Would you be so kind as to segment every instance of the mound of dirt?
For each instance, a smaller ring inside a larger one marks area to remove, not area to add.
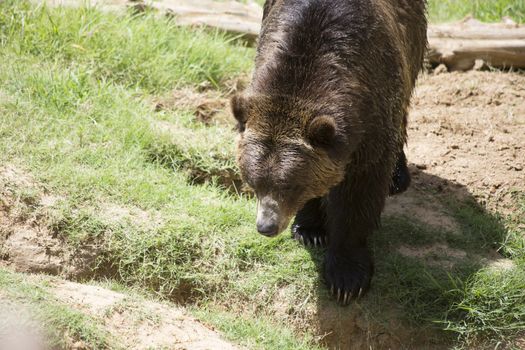
[[[227,342],[211,329],[186,314],[183,309],[167,304],[146,300],[141,300],[125,294],[116,292],[100,287],[58,280],[55,280],[52,286],[52,293],[62,302],[101,321],[105,329],[115,337],[119,343],[130,349],[142,350],[151,349],[198,350],[232,350],[240,348]]]

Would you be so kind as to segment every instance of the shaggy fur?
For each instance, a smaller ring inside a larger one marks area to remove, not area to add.
[[[297,213],[292,229],[294,236],[306,243],[327,244],[323,278],[339,301],[345,304],[368,289],[373,271],[373,263],[366,243],[368,235],[377,227],[387,194],[405,190],[408,176],[403,149],[406,138],[407,110],[418,73],[421,69],[426,43],[425,0],[268,0],[264,7],[264,16],[252,82],[246,91],[232,99],[232,109],[240,131],[238,143],[238,161],[243,178],[256,192],[261,207],[257,225],[260,232],[271,236],[283,230],[292,216]],[[402,183],[392,183],[392,173],[399,178]]]

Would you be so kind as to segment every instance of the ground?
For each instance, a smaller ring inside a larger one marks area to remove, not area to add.
[[[523,75],[493,71],[443,74],[422,76],[414,97],[409,130],[408,156],[418,169],[422,169],[431,174],[464,186],[482,203],[487,203],[489,207],[503,214],[509,214],[516,211],[512,198],[512,190],[519,190],[525,182],[525,160],[524,151],[525,143],[521,135],[525,135],[525,105],[523,101],[525,91]]]
[[[0,3],[0,209],[0,297],[4,304],[27,310],[40,324],[51,325],[53,342],[59,349],[152,347],[176,348],[182,341],[177,329],[186,327],[230,348],[266,349],[461,348],[520,348],[525,327],[524,183],[525,77],[521,72],[481,71],[448,74],[442,68],[421,75],[410,115],[407,153],[414,182],[406,193],[388,199],[381,229],[372,237],[377,266],[371,293],[345,309],[333,303],[319,277],[322,250],[302,247],[287,234],[271,240],[256,234],[254,222],[255,202],[240,182],[233,155],[233,121],[228,110],[228,97],[247,83],[254,51],[219,33],[181,29],[168,20],[148,15],[117,16],[92,10],[36,9],[19,2]]]

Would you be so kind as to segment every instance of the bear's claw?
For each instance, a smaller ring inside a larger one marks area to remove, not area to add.
[[[297,240],[306,247],[310,246],[319,247],[324,247],[328,244],[328,240],[322,228],[315,228],[311,229],[298,225],[292,225],[292,238]]]
[[[366,251],[363,254],[362,250],[356,253],[354,250],[353,254],[348,253],[342,254],[335,254],[328,252],[326,257],[324,275],[325,281],[330,287],[330,293],[336,300],[340,304],[344,306],[349,304],[352,299],[360,299],[368,289],[373,271],[371,260]]]

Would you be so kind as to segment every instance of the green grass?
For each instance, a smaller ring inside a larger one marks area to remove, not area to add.
[[[199,318],[204,319],[213,324],[229,339],[237,342],[248,349],[286,349],[309,350],[319,350],[321,347],[314,346],[312,337],[308,335],[301,339],[288,330],[286,325],[280,324],[274,324],[266,317],[250,318],[234,316],[228,313],[206,309],[200,309],[193,312]]]
[[[523,229],[519,230],[513,225],[523,225],[523,212],[515,214],[519,221],[507,220],[491,215],[473,201],[462,203],[444,201],[461,226],[461,233],[455,233],[439,230],[430,230],[401,218],[385,220],[381,232],[375,236],[375,248],[382,253],[382,259],[377,262],[376,287],[386,291],[382,293],[381,298],[392,298],[395,302],[403,305],[408,310],[406,314],[411,321],[419,324],[424,319],[443,326],[457,336],[460,344],[467,347],[483,344],[487,346],[495,346],[499,343],[512,342],[513,337],[525,330],[525,300],[523,291],[525,280],[523,250],[517,248],[522,247],[525,242]],[[463,250],[466,254],[460,261],[437,255],[434,261],[438,263],[455,262],[452,269],[433,265],[423,264],[420,258],[402,257],[393,253],[388,247],[397,241],[408,242],[415,248],[431,244],[444,243],[450,247]],[[486,266],[486,257],[493,256],[494,249],[499,249],[502,254],[513,262],[514,266],[503,270]]]
[[[515,21],[519,23],[525,22],[525,0],[428,0],[428,6],[429,20],[432,22],[443,22],[459,20],[470,14],[475,18],[487,22],[497,22],[506,16],[511,18]]]
[[[9,302],[17,304],[30,309],[32,316],[44,326],[44,330],[48,335],[49,345],[53,348],[65,348],[68,342],[82,341],[88,347],[94,349],[119,349],[120,347],[115,343],[110,334],[98,326],[97,322],[93,319],[59,302],[50,294],[46,290],[45,285],[28,280],[25,276],[0,268],[0,290],[2,294]]]
[[[457,288],[450,291],[458,299],[449,308],[446,321],[447,329],[459,334],[463,344],[474,344],[484,341],[495,346],[499,343],[504,343],[508,338],[521,333],[525,330],[525,271],[522,264],[509,270],[482,269],[468,279]]]
[[[248,54],[246,49],[230,44],[231,39],[226,38],[223,34],[204,31],[175,28],[175,22],[166,19],[160,20],[151,14],[128,15],[115,22],[111,20],[112,16],[98,11],[94,8],[48,10],[44,8],[36,9],[24,4],[13,7],[1,15],[0,26],[3,34],[0,40],[1,46],[8,46],[19,55],[28,55],[66,65],[72,63],[82,67],[84,72],[98,79],[100,83],[111,81],[130,88],[139,88],[156,92],[183,85],[208,82],[217,87],[223,82],[248,69],[251,62],[245,58]],[[4,1],[3,8],[18,1]]]
[[[119,16],[90,9],[51,9],[31,7],[23,1],[0,2],[0,163],[10,163],[33,175],[43,188],[28,190],[28,197],[37,197],[40,189],[60,196],[61,200],[43,213],[49,226],[73,247],[95,241],[103,248],[97,260],[99,272],[111,271],[115,279],[124,284],[156,292],[160,296],[190,304],[196,315],[216,326],[230,338],[250,347],[265,349],[315,349],[319,347],[307,324],[313,316],[305,308],[318,311],[331,302],[319,277],[321,252],[303,249],[286,234],[271,240],[256,234],[253,226],[254,200],[224,191],[218,178],[237,173],[232,154],[233,132],[222,126],[200,126],[186,110],[156,111],[150,100],[177,87],[210,84],[214,89],[224,90],[229,81],[249,73],[255,52],[219,33],[179,28],[171,21],[148,14]],[[379,319],[385,310],[395,310],[398,321],[433,330],[448,328],[461,345],[484,340],[511,340],[524,317],[521,289],[511,287],[523,283],[523,215],[513,219],[499,219],[472,203],[446,204],[461,223],[461,234],[432,229],[410,218],[387,219],[373,243],[378,260],[374,288],[362,304],[366,314]],[[404,242],[415,248],[438,243],[466,251],[467,258],[456,263],[451,271],[400,255],[396,248]],[[483,268],[484,263],[475,257],[501,247],[502,253],[515,261],[517,268],[508,273],[496,273]],[[108,217],[107,206],[127,207],[145,214],[123,218]],[[213,180],[196,185],[196,174]],[[353,309],[342,309],[341,318]]]

